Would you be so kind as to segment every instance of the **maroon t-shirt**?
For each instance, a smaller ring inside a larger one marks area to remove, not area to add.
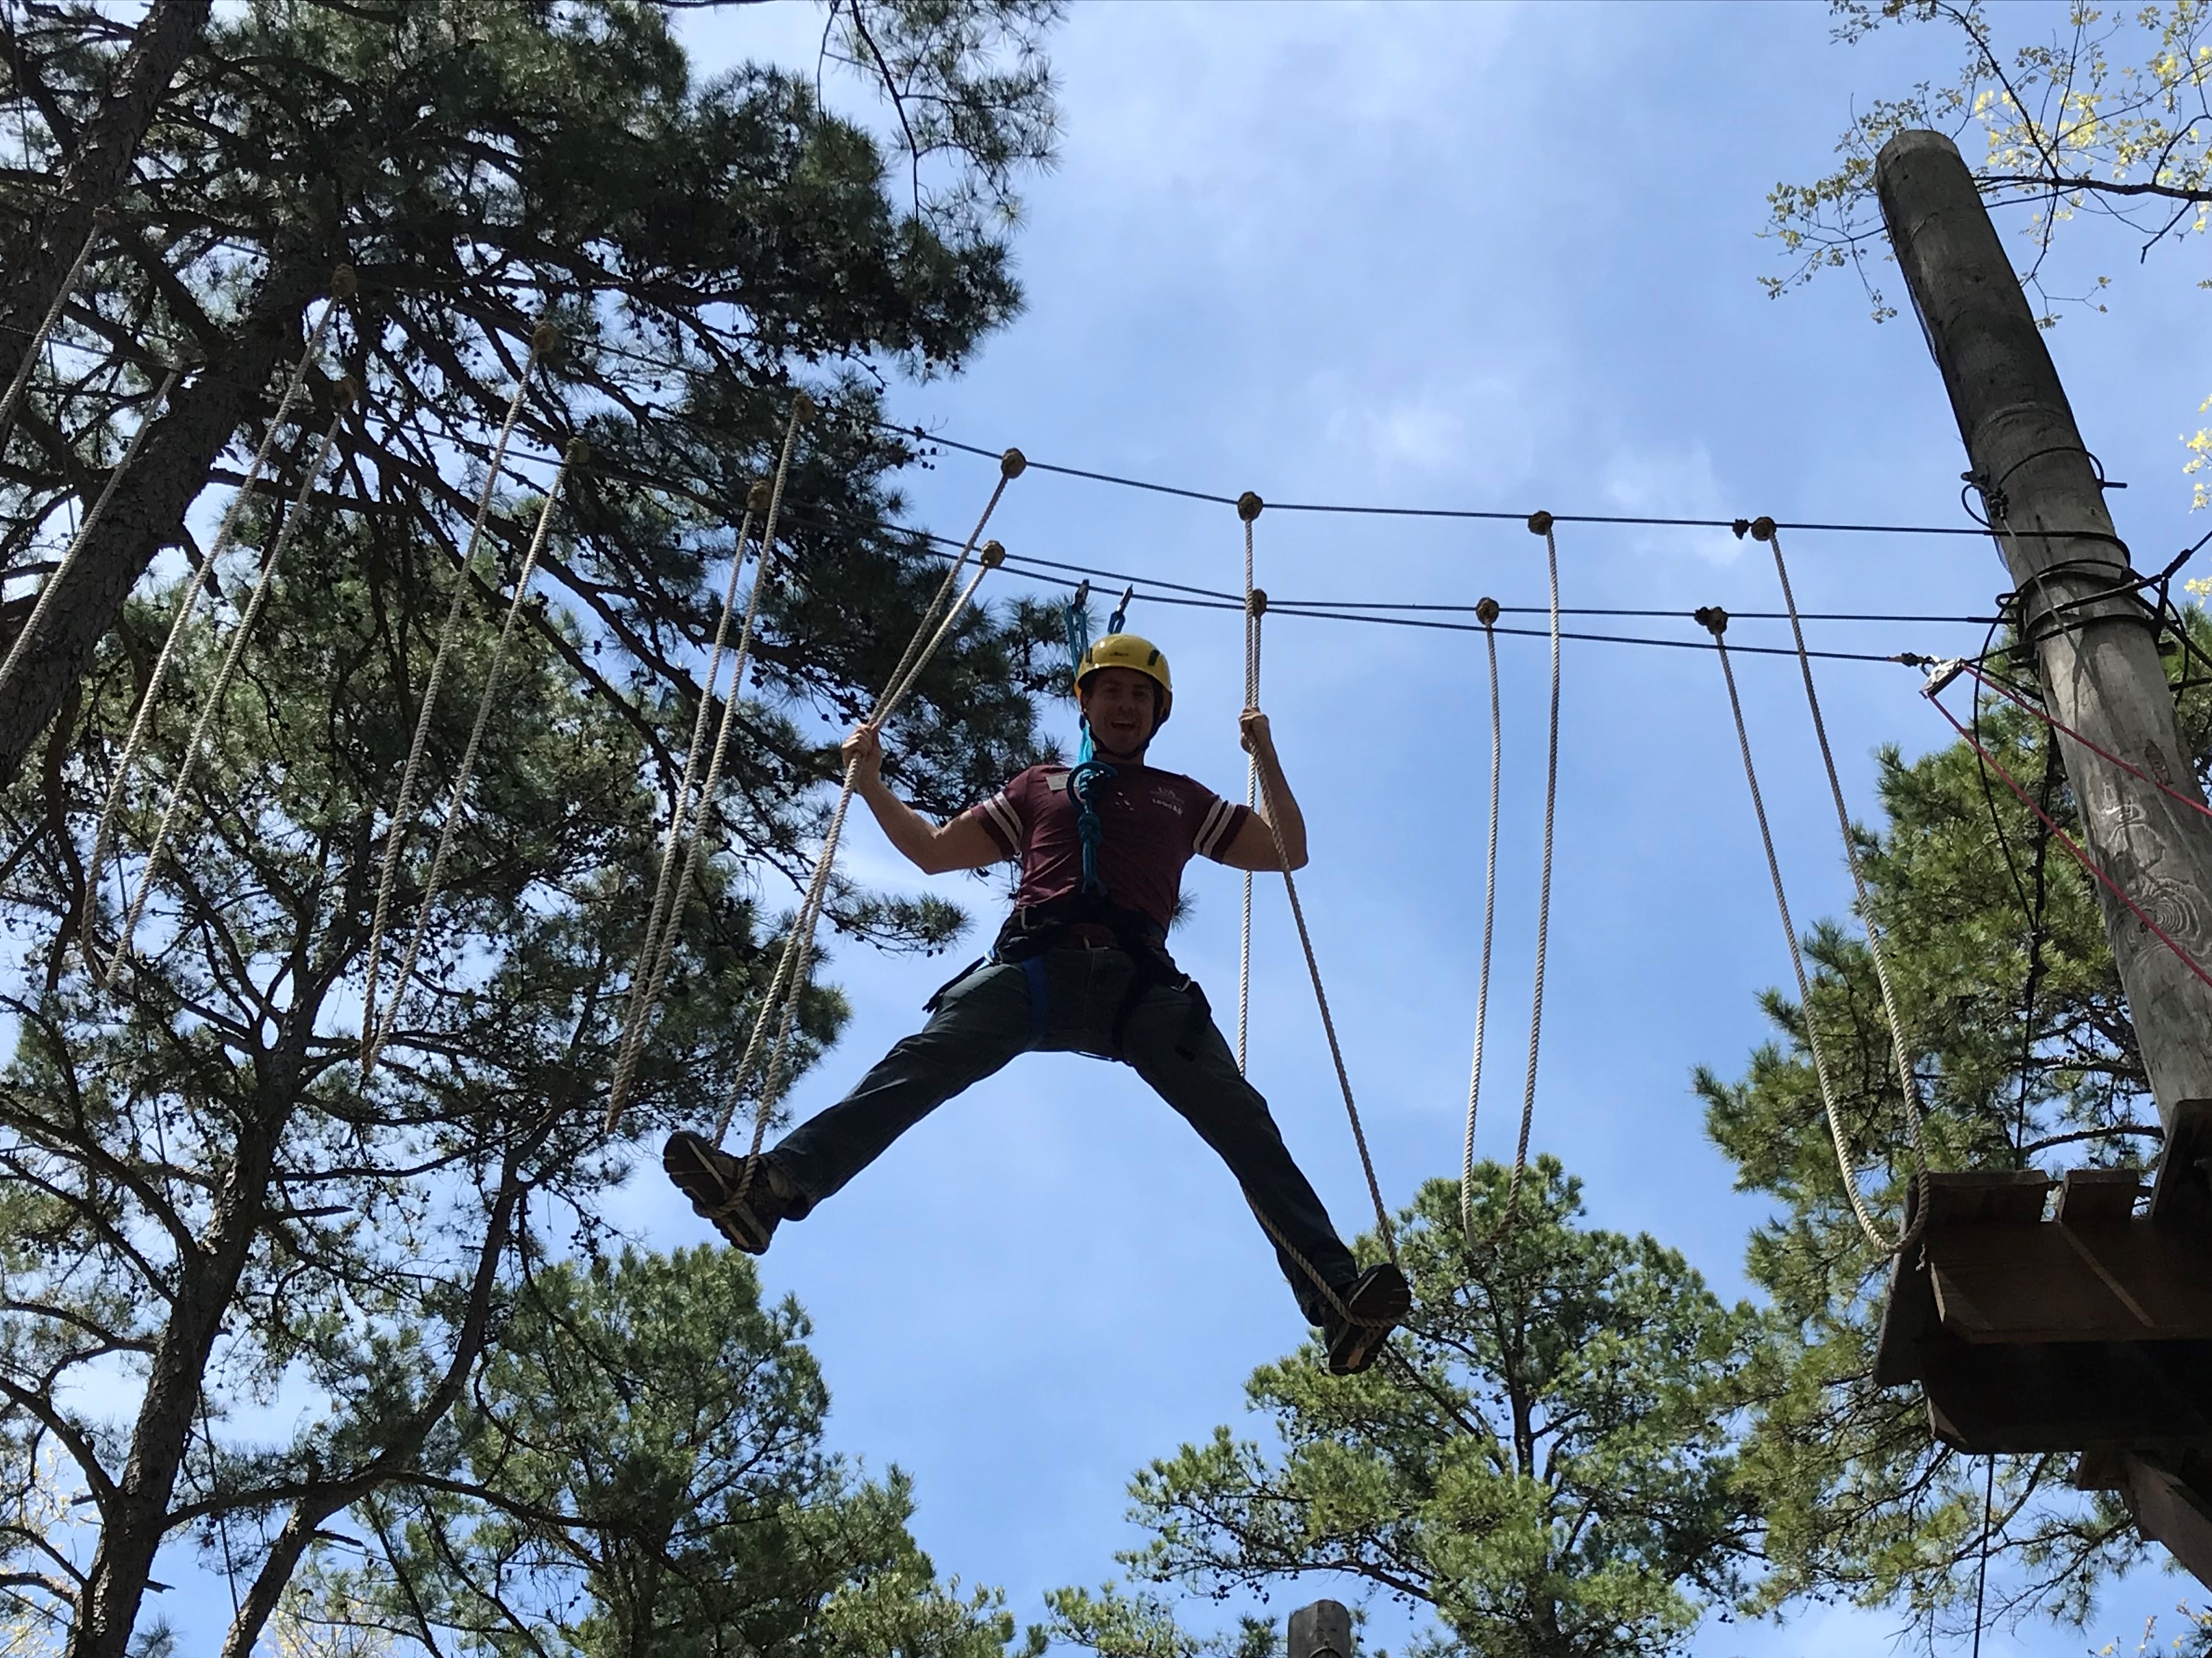
[[[1112,902],[1143,912],[1166,932],[1177,902],[1182,868],[1194,853],[1219,860],[1253,815],[1249,807],[1224,800],[1188,776],[1139,765],[1116,765],[1115,775],[1094,786],[1091,795],[1103,829],[1098,855],[1099,873]],[[998,793],[970,810],[1007,856],[1022,861],[1022,877],[1015,902],[1025,907],[1079,891],[1083,877],[1078,805],[1068,786],[1069,767],[1046,763],[1024,769]]]

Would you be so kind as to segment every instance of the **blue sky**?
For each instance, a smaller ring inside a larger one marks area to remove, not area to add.
[[[1842,48],[1817,5],[1471,7],[1080,5],[1054,44],[1067,127],[1061,167],[1030,184],[1018,252],[1030,307],[956,382],[894,389],[892,410],[971,442],[1212,491],[1293,499],[1643,514],[1955,524],[1963,458],[1936,374],[1911,322],[1876,327],[1848,274],[1771,302],[1755,280],[1782,267],[1759,231],[1771,185],[1817,175],[1855,107],[1954,67],[1948,38],[1907,30]],[[1243,1378],[1304,1334],[1265,1248],[1224,1172],[1125,1068],[1032,1055],[940,1112],[766,1258],[765,1278],[812,1312],[844,1449],[916,1475],[919,1533],[944,1570],[1005,1585],[1025,1619],[1048,1585],[1099,1580],[1136,1535],[1122,1516],[1132,1469],[1241,1415]],[[1536,1143],[1583,1175],[1595,1223],[1653,1232],[1737,1294],[1745,1232],[1761,1213],[1704,1138],[1688,1074],[1701,1061],[1732,1073],[1764,1033],[1753,998],[1788,974],[1713,660],[1703,653],[1571,643],[1565,659],[1557,872]],[[1456,1167],[1472,1031],[1487,741],[1479,639],[1279,617],[1268,630],[1264,697],[1311,826],[1315,862],[1301,883],[1387,1193]],[[2193,271],[2106,244],[2094,265],[2119,277],[2110,315],[2072,317],[2051,338],[2089,442],[2134,489],[2116,501],[2142,562],[2195,538],[2177,440],[2204,394]],[[1518,526],[1276,514],[1259,522],[1260,581],[1277,597],[1543,604],[1542,543]],[[993,528],[1012,550],[1220,587],[1240,579],[1239,527],[1230,510],[1033,472],[1012,487]],[[1546,647],[1507,639],[1504,841],[1482,1153],[1510,1156],[1525,1038],[1541,803]],[[1365,1198],[1281,894],[1261,890],[1252,1070],[1340,1225],[1360,1226]],[[1725,532],[1562,527],[1565,604],[1775,609],[1771,565]],[[1789,547],[1805,609],[1984,614],[2005,578],[1979,541],[1801,535]],[[1784,658],[1738,665],[1792,898],[1801,919],[1842,912],[1849,889],[1793,666]],[[1242,667],[1237,617],[1140,603],[1132,618],[1173,656],[1178,711],[1154,758],[1235,792]],[[1875,746],[1932,747],[1946,734],[1905,668],[1833,663],[1820,671],[1827,714],[1856,808],[1868,811]],[[843,950],[830,968],[856,1008],[848,1038],[799,1089],[799,1109],[823,1106],[914,1023],[945,966]],[[1709,1625],[1700,1658],[1863,1652],[1895,1630],[1894,1617],[1815,1610],[1784,1628]],[[756,55],[812,64],[819,14],[784,5],[701,15],[689,30],[704,68]],[[1237,878],[1194,864],[1179,955],[1228,1008],[1236,981]],[[2092,1636],[2035,1628],[1984,1639],[1989,1654],[2077,1654],[2180,1599],[2183,1583],[2147,1572],[2112,1594]],[[916,519],[964,532],[994,470],[956,454],[910,482]],[[1825,625],[1814,643],[1874,651],[1963,649],[1978,629]],[[705,1231],[641,1180],[624,1211],[667,1244]],[[864,822],[847,839],[854,873],[905,884],[888,845]],[[941,883],[988,917],[993,890]],[[1743,623],[1734,638],[1781,644],[1779,628]],[[1378,1607],[1374,1632],[1396,1646],[1403,1620]]]
[[[892,412],[982,446],[1229,495],[1505,510],[1956,525],[1961,452],[1937,377],[1910,321],[1877,328],[1848,274],[1771,302],[1756,281],[1783,268],[1759,231],[1769,188],[1821,173],[1853,108],[1954,67],[1948,38],[1910,30],[1836,47],[1821,6],[1089,5],[1054,40],[1067,126],[1062,165],[1030,184],[1017,254],[1030,307],[957,381],[893,388]],[[1139,1535],[1124,1517],[1131,1471],[1243,1414],[1243,1380],[1305,1333],[1263,1241],[1225,1172],[1126,1068],[1031,1055],[938,1114],[766,1257],[764,1280],[812,1314],[841,1450],[915,1475],[918,1533],[943,1571],[1003,1586],[1025,1622],[1051,1585],[1098,1582]],[[1789,975],[1715,663],[1705,653],[1571,643],[1565,652],[1557,862],[1535,1144],[1583,1176],[1594,1223],[1656,1234],[1735,1296],[1746,1232],[1763,1214],[1705,1139],[1688,1077],[1699,1062],[1732,1075],[1765,1033],[1754,998]],[[1278,617],[1268,627],[1264,700],[1312,831],[1304,895],[1386,1195],[1457,1169],[1481,920],[1487,695],[1478,637]],[[2206,392],[2195,268],[2107,243],[2075,274],[2114,273],[2111,314],[2073,316],[2050,337],[2089,443],[2132,489],[2114,504],[2143,565],[2196,538],[2179,440]],[[1519,525],[1273,513],[1258,525],[1260,581],[1277,598],[1543,604],[1543,544]],[[1231,510],[1033,471],[1010,489],[993,528],[1012,550],[1218,588],[1241,580],[1242,535]],[[1545,646],[1500,641],[1507,730],[1499,923],[1480,1151],[1510,1155],[1527,1026],[1543,780]],[[1365,1194],[1280,890],[1260,891],[1252,1072],[1342,1229],[1362,1228]],[[1776,608],[1771,563],[1726,532],[1561,526],[1563,602],[1579,606]],[[1802,921],[1844,910],[1849,886],[1792,663],[1747,655],[1737,665],[1793,906]],[[1983,615],[2008,580],[1978,540],[1802,535],[1789,544],[1803,608]],[[1153,757],[1234,794],[1242,786],[1238,618],[1140,602],[1131,617],[1173,657],[1178,710]],[[947,963],[839,949],[828,969],[855,1009],[847,1038],[797,1090],[799,1110],[825,1106],[920,1017]],[[1929,748],[1948,735],[1903,667],[1822,665],[1824,707],[1856,809],[1869,811],[1875,747]],[[820,11],[784,0],[692,15],[685,27],[704,71],[757,56],[812,68]],[[1698,1658],[1826,1658],[1884,1645],[1896,1617],[1817,1608],[1784,1627],[1709,1625]],[[1238,878],[1194,864],[1177,952],[1228,1017],[1236,984]],[[1992,1632],[1984,1652],[2057,1658],[2136,1631],[2187,1586],[2149,1571],[2114,1589],[2089,1631]],[[957,535],[971,524],[995,469],[956,453],[909,480],[910,518]],[[648,1166],[610,1202],[615,1218],[661,1248],[711,1236]],[[1881,653],[1969,648],[1980,629],[1822,624],[1815,646]],[[922,885],[857,815],[845,867],[882,885]],[[228,1599],[204,1579],[163,1606],[188,1632],[222,1625]],[[995,886],[939,882],[989,926]],[[1401,1650],[1407,1619],[1377,1606],[1370,1637]],[[1779,626],[1742,622],[1732,640],[1784,644]],[[1275,1612],[1345,1587],[1317,1582],[1276,1597]],[[1591,629],[1702,635],[1663,621]]]

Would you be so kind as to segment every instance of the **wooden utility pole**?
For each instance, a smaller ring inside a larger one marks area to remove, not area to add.
[[[2021,630],[2033,645],[2049,712],[2100,747],[2197,801],[2203,798],[2178,734],[2174,706],[2147,609],[2106,505],[2098,475],[2015,274],[1956,146],[1936,131],[1905,131],[1885,144],[1876,161],[1875,189],[1899,264],[1952,404],[1978,487],[2020,596]],[[2057,738],[2092,857],[2197,963],[2212,964],[2212,821],[2063,735]],[[2212,1097],[2212,989],[2110,894],[2099,889],[2110,940],[2160,1115],[2169,1125],[2180,1102]]]
[[[2198,963],[2212,966],[2212,820],[2095,752],[2091,744],[2197,802],[2203,799],[2191,756],[2183,749],[2153,621],[2103,499],[2103,489],[2014,271],[1956,146],[1941,133],[1908,131],[1891,138],[1877,156],[1875,188],[1923,333],[1945,383],[1983,501],[2019,593],[2018,625],[2034,652],[2048,711],[2088,743],[2056,733],[2090,853],[2121,889]],[[2113,896],[2100,889],[2107,932],[2172,1157],[2176,1114],[2185,1102],[2212,1099],[2212,987]],[[2086,1446],[2080,1483],[2120,1488],[2144,1533],[2166,1543],[2184,1564],[2212,1582],[2212,1460],[2203,1452]]]
[[[1322,1600],[1291,1612],[1288,1623],[1287,1658],[1354,1658],[1349,1609],[1334,1600]]]

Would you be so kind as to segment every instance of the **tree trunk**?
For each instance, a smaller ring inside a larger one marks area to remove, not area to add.
[[[329,267],[313,276],[297,263],[274,268],[264,282],[251,313],[239,330],[208,352],[208,367],[174,396],[68,573],[64,587],[46,616],[0,701],[0,787],[14,780],[26,756],[89,665],[97,646],[119,619],[128,594],[161,549],[182,540],[186,513],[207,486],[209,472],[240,425],[256,413],[275,368],[299,349],[302,313],[317,293],[328,288]]]
[[[33,331],[51,307],[100,212],[113,202],[130,179],[132,161],[173,78],[201,37],[210,14],[212,0],[153,0],[96,113],[80,131],[57,185],[57,203],[43,220],[40,234],[24,268],[9,272],[4,294],[0,294],[0,386],[12,382]]]

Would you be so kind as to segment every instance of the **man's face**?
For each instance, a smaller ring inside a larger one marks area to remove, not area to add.
[[[1113,666],[1098,670],[1087,678],[1079,697],[1080,707],[1100,747],[1120,755],[1141,752],[1152,736],[1155,721],[1157,683],[1147,676],[1130,668]]]

